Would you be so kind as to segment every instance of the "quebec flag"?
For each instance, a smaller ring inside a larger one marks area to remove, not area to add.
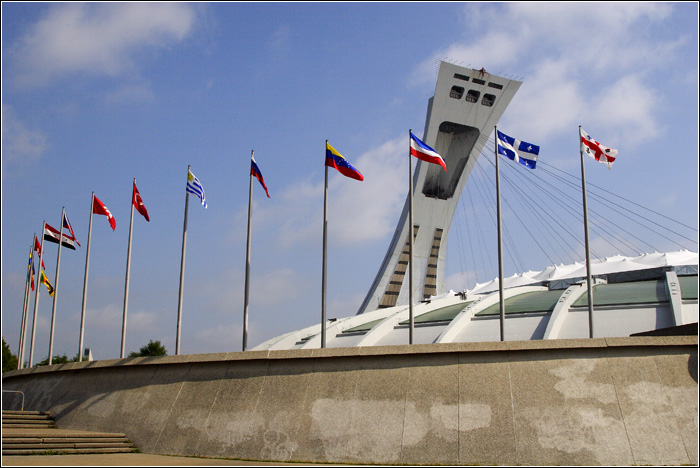
[[[498,153],[507,157],[514,161],[518,162],[524,166],[531,169],[535,169],[540,147],[508,136],[497,130],[498,148]]]

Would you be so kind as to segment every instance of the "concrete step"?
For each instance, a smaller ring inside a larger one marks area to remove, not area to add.
[[[4,429],[12,429],[10,428],[22,429],[43,428],[47,429],[56,428],[56,426],[54,422],[40,424],[19,422],[15,423],[7,423],[3,422],[2,427]]]
[[[3,416],[3,420],[8,419],[39,419],[43,420],[52,419],[50,413],[41,412],[19,411],[3,411],[2,416]]]
[[[67,442],[47,443],[43,442],[35,443],[3,443],[3,449],[46,449],[69,448],[133,448],[133,444],[127,441],[119,441],[106,443],[104,442]]]
[[[59,454],[96,454],[127,453],[139,451],[122,433],[111,433],[58,429],[50,415],[42,412],[15,412],[3,411],[2,455]]]
[[[24,455],[47,454],[100,454],[123,453],[131,453],[137,450],[133,448],[75,448],[71,449],[67,448],[61,449],[3,449],[1,454],[5,456],[10,455]]]

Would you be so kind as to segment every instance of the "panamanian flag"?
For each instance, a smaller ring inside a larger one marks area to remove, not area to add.
[[[440,165],[446,172],[446,165],[444,159],[432,148],[419,139],[410,130],[410,154],[419,159],[431,163]]]

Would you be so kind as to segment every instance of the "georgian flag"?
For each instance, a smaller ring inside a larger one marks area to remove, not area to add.
[[[102,202],[93,194],[94,203],[93,204],[93,213],[107,216],[111,227],[114,231],[116,227],[116,222],[112,214]]]
[[[419,139],[410,131],[410,154],[419,159],[431,163],[440,165],[446,172],[446,165],[444,159],[432,148]]]
[[[540,147],[520,140],[515,139],[497,130],[498,149],[498,153],[503,155],[514,161],[519,163],[528,168],[535,169]]]
[[[609,148],[601,144],[588,135],[582,128],[580,128],[581,146],[581,151],[584,152],[599,162],[607,164],[609,170],[611,168],[618,154],[618,150]]]

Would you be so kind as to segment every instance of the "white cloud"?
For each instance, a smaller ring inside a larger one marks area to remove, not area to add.
[[[2,103],[2,146],[3,172],[5,169],[5,165],[30,164],[39,160],[48,147],[47,138],[42,132],[35,130],[29,129],[23,122],[19,120],[10,106]]]
[[[397,169],[405,166],[407,150],[405,137],[400,137],[369,150],[350,163],[364,174],[364,182],[345,177],[333,169],[329,169],[328,224],[328,234],[336,245],[352,245],[382,238],[393,231],[397,217],[405,201],[408,189],[406,172]],[[311,182],[311,178],[288,186],[273,202],[255,206],[256,225],[261,230],[271,227],[278,228],[276,246],[285,249],[302,244],[316,245],[321,241],[323,214],[323,183]],[[317,174],[313,178],[318,179]]]
[[[416,69],[413,76],[415,81],[426,83],[435,79],[435,59],[444,59],[477,69],[483,66],[489,72],[506,75],[514,73],[525,77],[523,84],[504,118],[506,123],[517,122],[516,131],[533,141],[570,131],[572,127],[592,121],[610,128],[621,138],[633,136],[656,137],[662,123],[656,121],[655,109],[663,98],[663,89],[653,90],[658,83],[655,71],[666,71],[676,52],[685,41],[683,37],[669,39],[659,38],[655,33],[655,25],[667,18],[673,9],[672,5],[644,3],[583,4],[569,3],[538,4],[523,2],[503,4],[486,9],[470,4],[465,7],[465,14],[469,25],[466,39],[436,52]],[[500,23],[504,28],[492,29],[484,26]]]
[[[14,48],[14,57],[17,61],[19,77],[23,84],[44,85],[54,78],[76,73],[86,73],[99,76],[120,76],[136,68],[132,56],[145,46],[163,48],[180,41],[190,33],[195,20],[195,11],[191,5],[178,3],[143,3],[73,3],[52,5],[45,17],[35,24]]]
[[[154,94],[150,86],[143,84],[135,84],[131,85],[125,85],[111,92],[106,93],[103,98],[107,103],[114,104],[148,103],[154,101]]]
[[[337,175],[330,194],[329,207],[329,235],[332,235],[334,240],[344,245],[360,243],[379,239],[392,232],[408,193],[407,166],[407,142],[405,136],[384,143],[379,147],[370,150],[350,163],[364,174],[365,180],[360,182]]]

